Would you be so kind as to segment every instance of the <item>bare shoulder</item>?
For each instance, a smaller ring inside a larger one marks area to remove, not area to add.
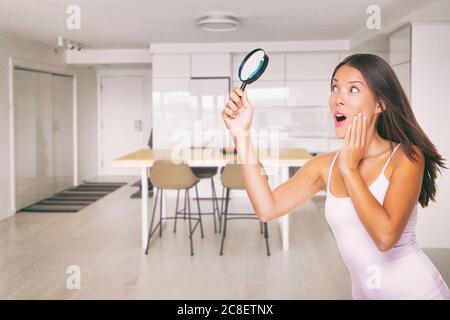
[[[420,148],[415,145],[412,145],[413,153],[412,158],[408,157],[407,152],[402,144],[397,152],[398,154],[393,157],[391,172],[391,174],[397,171],[413,171],[422,172],[425,164],[425,157],[423,152]]]
[[[315,168],[316,169],[321,170],[325,170],[327,171],[329,167],[337,152],[338,151],[332,151],[330,152],[320,153],[307,162],[308,165]]]
[[[320,153],[310,160],[309,160],[305,166],[305,169],[312,170],[310,171],[318,172],[320,175],[321,180],[323,188],[326,186],[326,183],[330,166],[337,152],[338,151],[332,151],[330,152]]]
[[[398,150],[398,154],[395,158],[395,166],[410,165],[420,165],[424,164],[425,160],[425,157],[423,152],[420,148],[415,145],[412,145],[413,153],[412,155],[413,159],[409,158],[403,145],[401,145]]]

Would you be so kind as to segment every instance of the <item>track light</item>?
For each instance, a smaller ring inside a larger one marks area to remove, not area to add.
[[[81,51],[84,47],[82,44],[77,42],[62,38],[63,37],[58,37],[57,40],[57,46],[60,47],[66,47],[66,49],[70,50],[74,50]]]

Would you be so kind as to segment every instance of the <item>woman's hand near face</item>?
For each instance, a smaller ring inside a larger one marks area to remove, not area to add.
[[[235,87],[231,92],[229,98],[225,107],[222,113],[222,118],[224,121],[226,126],[230,131],[234,137],[241,133],[246,132],[250,129],[252,121],[253,113],[253,108],[247,98],[245,93],[239,88]]]
[[[352,124],[349,125],[346,130],[343,144],[342,149],[339,155],[338,161],[338,165],[340,169],[343,173],[357,170],[360,163],[364,155],[366,147],[367,125],[367,117],[360,113],[353,118]]]

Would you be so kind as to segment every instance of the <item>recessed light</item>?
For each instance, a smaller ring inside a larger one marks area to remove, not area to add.
[[[233,17],[220,15],[212,15],[200,19],[197,23],[197,27],[205,31],[214,32],[221,32],[232,31],[237,29],[239,25],[239,21]]]

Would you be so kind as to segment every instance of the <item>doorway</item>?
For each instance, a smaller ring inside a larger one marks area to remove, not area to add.
[[[116,167],[112,167],[112,161],[119,157],[146,147],[149,135],[150,111],[150,105],[149,70],[101,70],[98,72],[99,94],[99,121],[98,125],[99,139],[99,175],[140,175],[140,168]]]

